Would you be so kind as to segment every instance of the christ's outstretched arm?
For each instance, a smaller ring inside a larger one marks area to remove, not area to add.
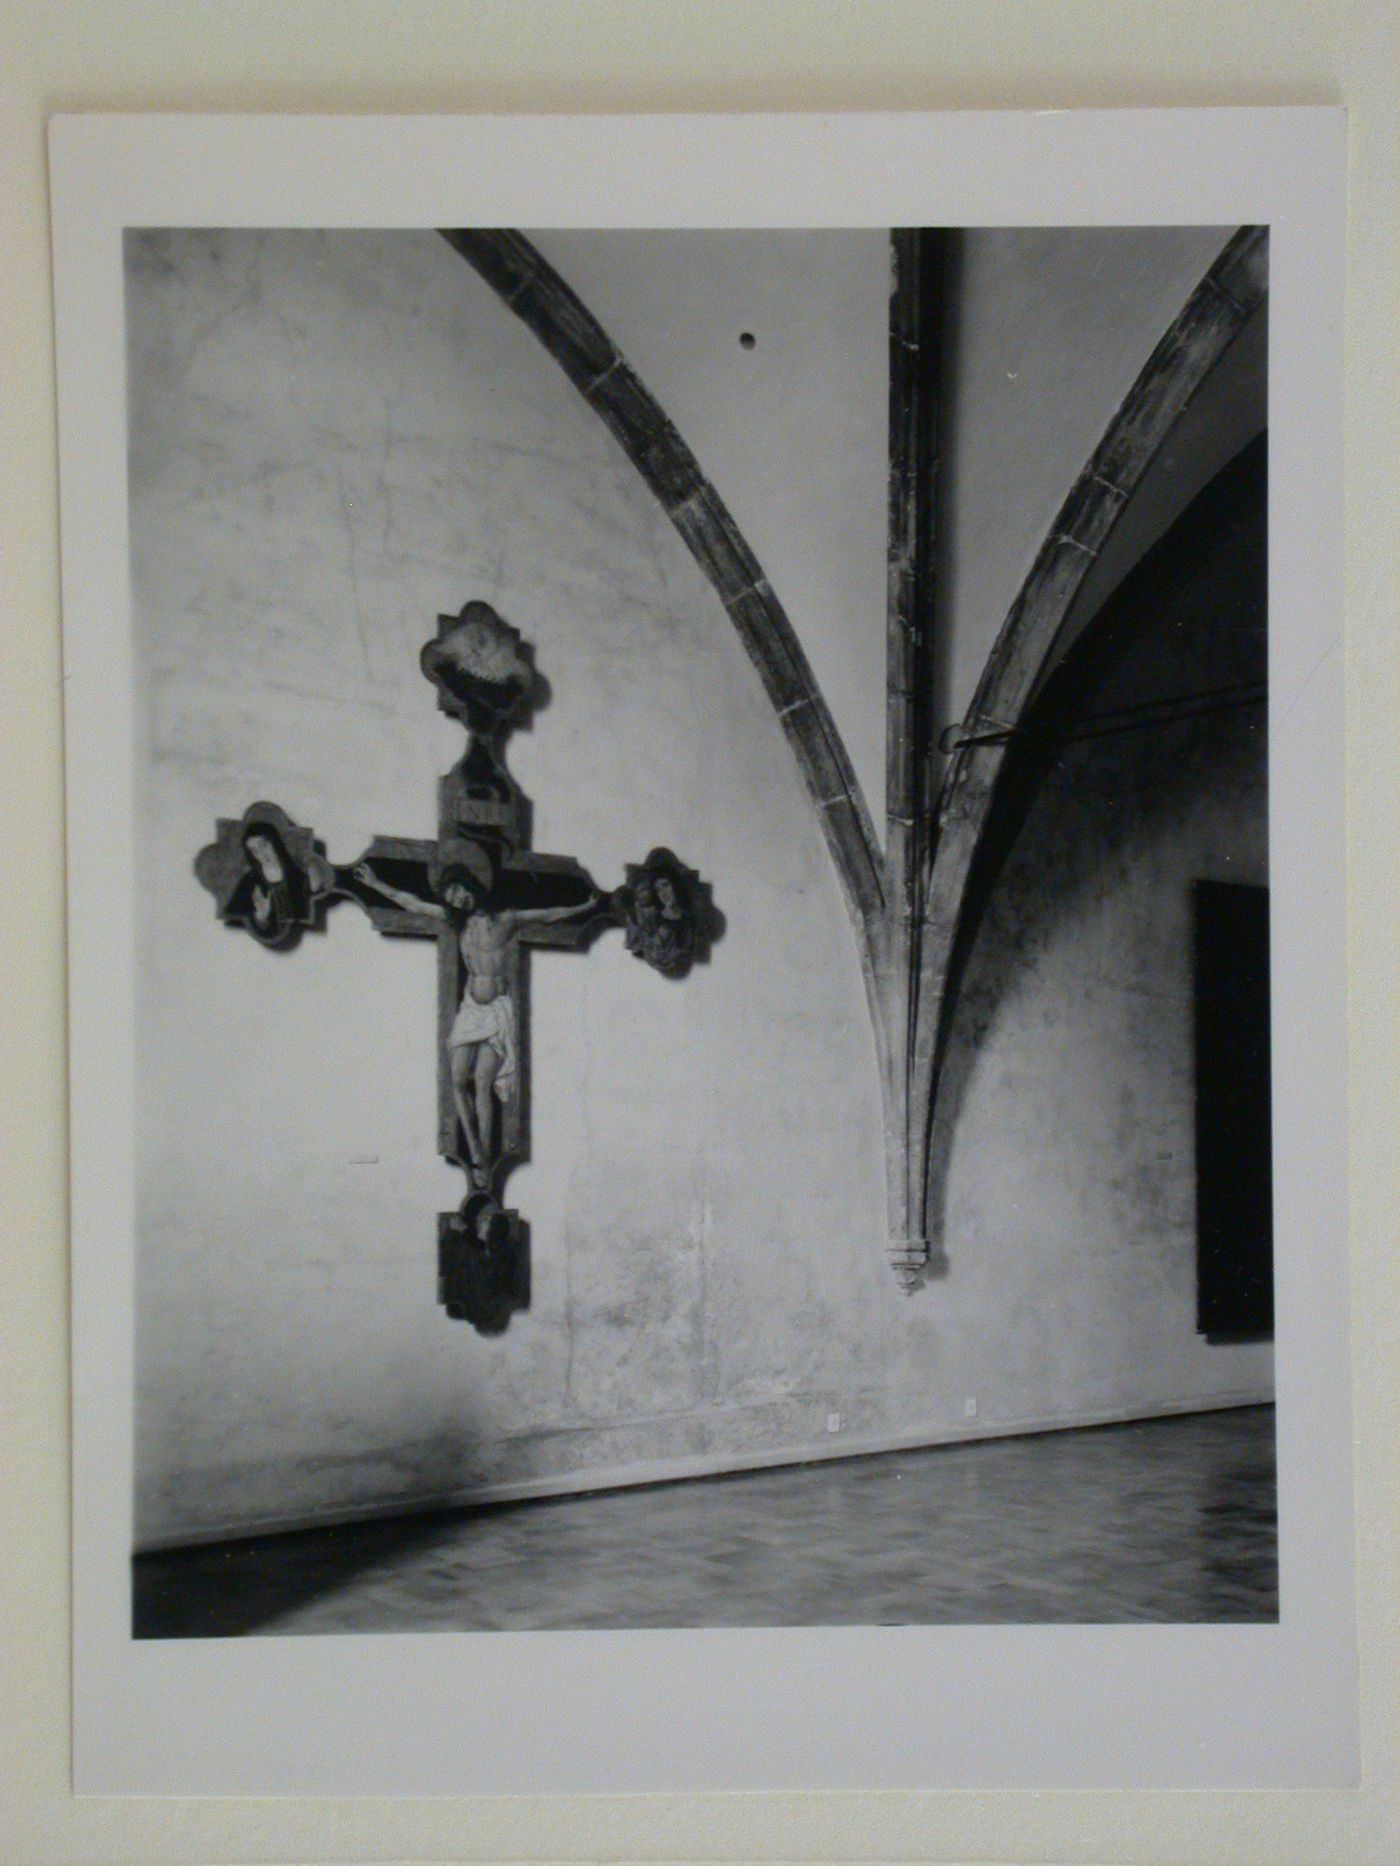
[[[448,916],[446,909],[440,904],[400,890],[381,880],[373,872],[368,863],[360,862],[351,870],[354,878],[403,909],[446,923]]]
[[[602,897],[594,888],[585,900],[581,902],[551,907],[527,909],[511,909],[500,916],[510,928],[527,923],[555,923],[588,911],[600,903]]]

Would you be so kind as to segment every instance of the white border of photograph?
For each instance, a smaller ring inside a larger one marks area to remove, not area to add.
[[[1358,1768],[1346,1271],[1341,374],[1345,144],[1341,111],[1295,109],[920,116],[535,118],[58,117],[50,131],[58,367],[69,876],[74,1464],[74,1785],[80,1793],[371,1795],[776,1788],[1248,1788],[1349,1784]],[[1281,1612],[1277,1626],[960,1627],[459,1634],[135,1642],[130,1633],[133,1360],[133,841],[122,249],[124,227],[560,227],[1241,224],[1270,225],[1270,836]]]

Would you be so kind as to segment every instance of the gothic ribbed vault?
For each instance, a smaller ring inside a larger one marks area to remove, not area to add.
[[[938,399],[943,279],[942,235],[930,230],[897,230],[892,236],[886,821],[883,849],[846,750],[793,627],[757,558],[684,439],[601,326],[527,238],[513,230],[444,230],[443,236],[540,340],[623,447],[713,585],[759,673],[818,812],[854,928],[879,1060],[885,1126],[889,1256],[904,1288],[942,1264],[941,1244],[930,1236],[930,1156],[940,1080],[963,960],[995,868],[985,849],[1008,783],[1009,749],[1057,655],[1066,618],[1149,468],[1267,294],[1267,231],[1244,227],[1228,242],[1155,348],[1060,508],[992,649],[939,784],[931,666],[938,628]]]

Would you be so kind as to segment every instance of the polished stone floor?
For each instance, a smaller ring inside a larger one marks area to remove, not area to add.
[[[271,1537],[142,1557],[134,1563],[136,1636],[845,1624],[1264,1621],[1277,1619],[1274,1412],[1263,1406],[1124,1425],[1012,1438]]]

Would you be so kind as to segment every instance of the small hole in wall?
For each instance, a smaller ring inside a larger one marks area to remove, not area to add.
[[[756,346],[756,337],[751,331],[742,331],[739,340],[740,346],[747,351],[752,351]]]

